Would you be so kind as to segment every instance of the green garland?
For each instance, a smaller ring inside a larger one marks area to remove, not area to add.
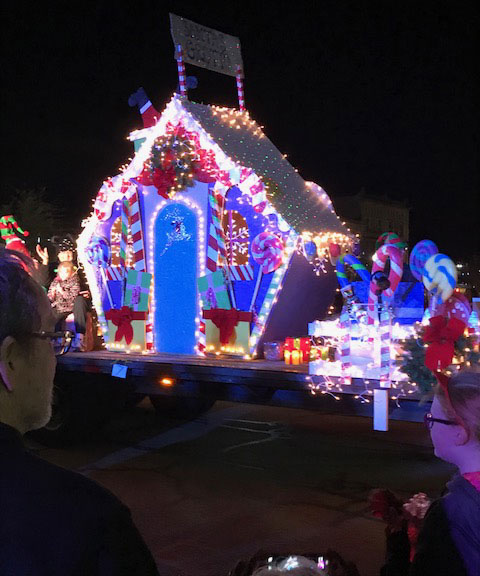
[[[436,380],[433,374],[425,365],[425,345],[422,338],[423,334],[423,327],[419,327],[416,335],[410,337],[402,342],[403,352],[399,357],[397,361],[400,370],[408,376],[411,382],[416,384],[424,396],[430,394],[436,384]],[[462,335],[455,343],[455,357],[458,364],[480,364],[480,352],[475,347],[474,337]]]

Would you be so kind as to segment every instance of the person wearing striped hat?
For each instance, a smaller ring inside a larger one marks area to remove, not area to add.
[[[18,233],[28,238],[29,232],[21,228],[12,214],[1,216],[0,221],[0,237],[5,243],[7,249],[16,251],[28,256],[30,256],[28,249],[26,247],[24,240],[19,237]]]

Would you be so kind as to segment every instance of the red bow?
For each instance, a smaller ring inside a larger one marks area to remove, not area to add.
[[[219,330],[219,339],[221,345],[227,345],[229,342],[235,328],[239,321],[251,321],[252,315],[250,312],[245,312],[234,309],[229,310],[216,308],[211,308],[213,309],[203,311],[203,317],[206,319],[210,319]]]
[[[117,328],[115,335],[115,342],[120,342],[124,338],[127,345],[128,345],[132,342],[134,333],[133,328],[131,324],[132,320],[143,320],[146,316],[145,312],[134,311],[127,306],[124,306],[120,309],[110,309],[105,314],[106,319],[111,321]]]
[[[453,318],[447,319],[442,316],[435,316],[430,319],[430,325],[426,327],[423,337],[424,342],[429,344],[426,351],[425,360],[425,365],[435,374],[439,371],[445,369],[452,361],[454,354],[454,342],[463,334],[466,324],[457,318]]]
[[[170,188],[174,185],[175,181],[175,171],[173,167],[170,167],[165,170],[158,168],[154,171],[152,181],[153,179],[153,184],[157,189],[158,194],[164,198],[168,198],[168,192]]]

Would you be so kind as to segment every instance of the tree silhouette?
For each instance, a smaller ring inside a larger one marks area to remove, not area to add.
[[[63,214],[60,208],[45,198],[45,189],[35,190],[21,190],[15,189],[10,195],[10,201],[0,204],[0,215],[13,214],[21,227],[30,232],[30,236],[24,240],[33,255],[35,252],[35,247],[39,238],[42,245],[46,244],[53,234],[60,234],[63,230],[65,226],[63,218]]]

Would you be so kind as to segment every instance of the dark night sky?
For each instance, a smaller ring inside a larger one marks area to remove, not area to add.
[[[3,74],[2,89],[2,127],[4,144],[1,193],[3,202],[14,188],[46,188],[48,197],[63,207],[75,223],[87,215],[94,195],[105,178],[115,174],[132,153],[127,133],[142,125],[137,111],[127,105],[128,95],[141,85],[160,111],[176,88],[177,76],[168,17],[168,11],[241,38],[245,75],[246,106],[268,136],[307,180],[315,180],[334,198],[357,193],[363,186],[367,193],[407,200],[412,209],[412,243],[427,236],[437,242],[441,251],[459,259],[478,250],[478,111],[476,41],[479,22],[475,1],[385,0],[356,0],[232,2],[140,1],[124,6],[121,2],[100,1],[94,2],[10,2],[4,13],[2,29]],[[187,65],[187,73],[199,77],[199,87],[189,95],[194,101],[236,106],[235,79]]]

